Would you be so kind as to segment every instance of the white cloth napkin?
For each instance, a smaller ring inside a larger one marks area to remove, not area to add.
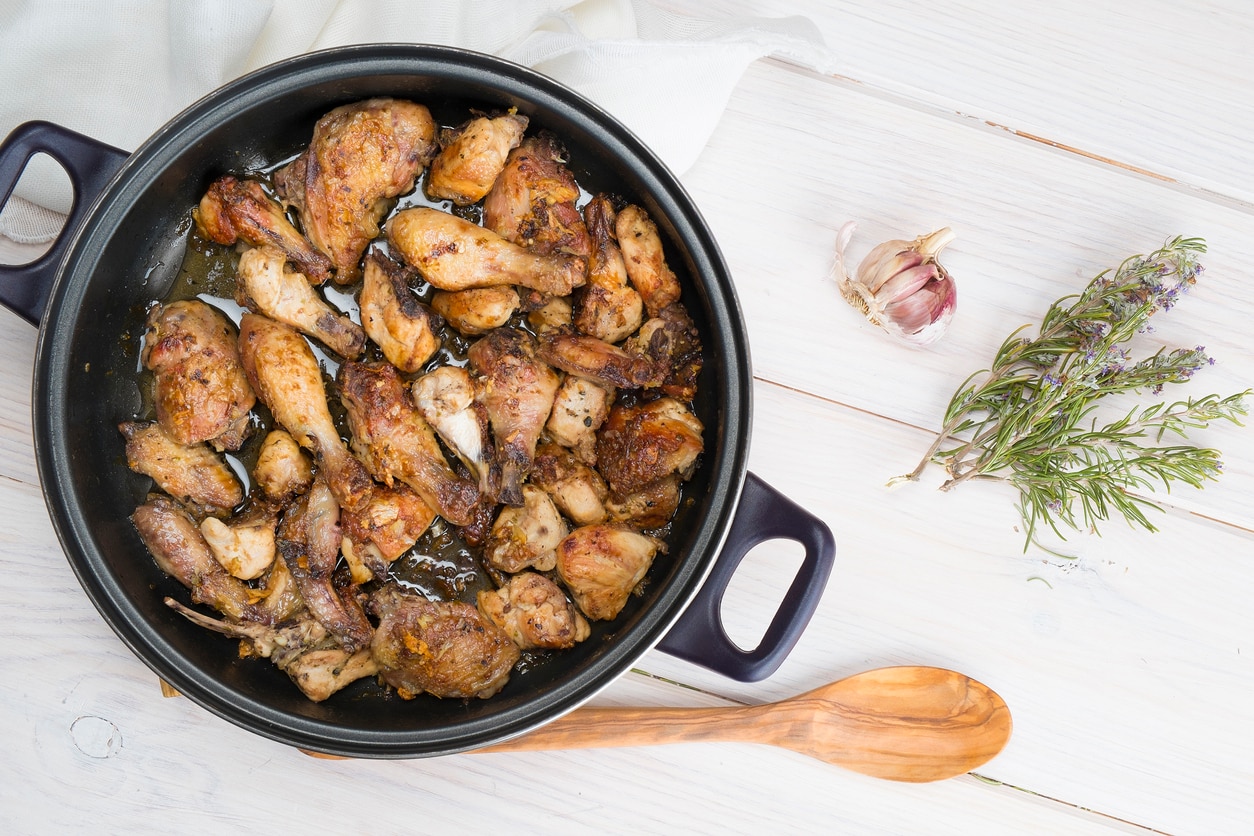
[[[745,67],[770,54],[827,72],[834,64],[815,26],[806,18],[696,17],[659,6],[660,0],[232,0],[0,0],[0,137],[31,118],[51,121],[130,151],[183,108],[231,79],[283,58],[320,48],[368,42],[404,42],[454,45],[494,54],[532,67],[583,93],[623,121],[679,174],[688,169],[703,149]],[[27,244],[54,238],[72,198],[67,177],[53,162],[38,157],[32,161],[0,218],[0,234]]]

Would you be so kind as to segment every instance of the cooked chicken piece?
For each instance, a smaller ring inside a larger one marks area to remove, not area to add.
[[[673,303],[645,323],[636,334],[623,344],[623,348],[630,354],[644,357],[654,364],[658,376],[662,379],[656,391],[685,402],[692,400],[696,396],[698,378],[703,365],[702,348],[698,331],[681,303]]]
[[[366,333],[378,345],[389,362],[408,373],[418,372],[441,345],[439,320],[411,289],[411,279],[417,279],[419,274],[377,251],[366,256],[362,289],[359,298],[362,322]]]
[[[582,333],[599,338],[609,343],[616,343],[634,333],[642,323],[643,306],[640,294],[630,286],[623,258],[615,239],[614,228],[614,211],[608,196],[598,195],[584,208],[584,217],[594,247],[589,261],[587,284],[577,293],[574,314],[574,325]]]
[[[204,236],[220,244],[231,245],[239,241],[255,246],[269,245],[279,249],[313,284],[322,284],[333,273],[333,266],[329,258],[313,246],[289,221],[281,204],[267,193],[261,183],[253,180],[240,180],[227,174],[212,183],[193,214],[197,227]]]
[[[260,489],[264,497],[272,502],[283,503],[308,490],[313,481],[312,467],[299,446],[289,433],[281,429],[270,431],[263,441],[252,474],[252,480]]]
[[[538,254],[568,253],[585,258],[591,254],[592,247],[584,221],[575,205],[580,195],[578,184],[566,165],[566,156],[559,140],[550,133],[542,132],[537,136],[526,139],[510,153],[504,168],[484,201],[483,225],[505,238]]]
[[[597,451],[597,468],[610,486],[612,499],[620,501],[655,481],[676,472],[683,480],[689,477],[703,448],[703,425],[682,403],[670,398],[664,398],[635,406],[616,405],[598,434]]]
[[[664,373],[649,359],[594,337],[552,331],[539,337],[539,356],[555,367],[574,375],[590,379],[608,388],[635,389],[658,386],[664,379]]]
[[[342,535],[339,523],[339,506],[327,484],[318,478],[308,492],[288,509],[278,532],[277,548],[311,613],[339,642],[344,649],[352,653],[363,648],[370,642],[372,628],[352,589],[342,590],[335,586],[332,576],[338,558]]]
[[[436,512],[455,525],[467,525],[473,518],[473,508],[481,500],[477,487],[450,467],[431,428],[423,418],[407,393],[397,370],[389,364],[348,362],[340,370],[341,397],[352,429],[352,447],[371,474],[387,486],[399,480],[413,488]]]
[[[573,452],[556,444],[548,443],[538,448],[530,478],[531,483],[547,492],[559,511],[577,525],[585,525],[604,522],[607,514],[605,506],[608,490],[604,481],[596,471],[578,459]]]
[[[442,138],[444,147],[431,163],[426,184],[426,192],[434,198],[451,199],[456,205],[465,206],[478,202],[487,195],[504,166],[508,153],[518,145],[528,124],[528,117],[515,113],[509,113],[493,118],[481,116],[470,120]]]
[[[182,445],[171,439],[156,422],[123,422],[118,428],[127,441],[125,448],[128,466],[136,472],[151,477],[160,489],[175,498],[209,514],[226,514],[243,500],[243,490],[237,478],[222,457],[211,450],[206,444]]]
[[[535,340],[529,335],[516,329],[503,328],[492,331],[469,348],[468,357],[471,367],[478,375],[476,398],[486,407],[496,444],[496,455],[502,472],[498,500],[510,504],[522,503],[521,485],[530,469],[537,441],[551,410],[560,381],[556,372],[536,357]]]
[[[231,576],[215,559],[191,515],[178,503],[169,497],[153,495],[134,512],[131,519],[140,537],[161,569],[191,590],[193,600],[213,607],[229,617],[238,620],[260,620],[260,616],[253,604],[248,587],[240,580]]]
[[[631,593],[645,576],[661,542],[622,526],[608,525],[591,525],[576,529],[557,546],[557,571],[581,611],[591,620],[611,620],[619,614]]]
[[[607,499],[605,506],[609,521],[628,524],[637,529],[648,530],[664,527],[670,521],[679,506],[681,477],[675,472],[649,483],[649,484],[619,500]]]
[[[557,545],[569,532],[566,525],[549,495],[541,488],[529,484],[522,487],[523,504],[518,506],[503,506],[493,525],[484,550],[484,560],[493,568],[512,573],[528,568],[544,571],[553,570],[556,558],[554,551]]]
[[[590,465],[596,465],[596,433],[607,417],[615,394],[593,381],[573,375],[567,375],[559,388],[546,427],[547,434],[556,442],[572,450],[579,459]]]
[[[298,211],[306,234],[316,247],[329,256],[336,269],[335,282],[347,285],[356,279],[358,262],[368,243],[379,235],[378,224],[388,209],[387,201],[412,190],[418,174],[437,152],[436,126],[426,107],[407,101],[388,98],[376,98],[336,108],[318,120],[309,149],[292,163],[275,173],[275,180],[280,196]]]
[[[590,636],[590,626],[559,587],[545,576],[532,572],[525,572],[514,576],[500,589],[479,592],[477,598],[479,611],[488,619],[504,630],[517,646],[525,650],[534,648],[557,649],[569,648]]]
[[[368,499],[373,483],[368,472],[350,452],[341,438],[329,411],[321,370],[306,340],[292,328],[256,314],[244,314],[240,324],[240,353],[246,373],[258,395],[270,410],[276,422],[292,436],[301,447],[312,451],[323,475],[341,507],[352,512]]]
[[[154,307],[149,316],[141,353],[143,365],[154,372],[154,397],[157,421],[175,442],[188,445],[207,441],[219,450],[237,450],[250,430],[250,412],[256,398],[242,370],[237,350],[235,329],[221,312],[199,300],[187,300]]]
[[[451,214],[427,207],[413,207],[397,213],[386,224],[388,241],[393,251],[418,270],[429,283],[441,290],[452,291],[503,285],[521,285],[550,295],[565,295],[584,283],[586,266],[584,258],[560,253],[544,255],[531,252],[480,226]]]
[[[393,585],[375,591],[370,600],[371,611],[381,619],[371,644],[371,651],[385,681],[394,687],[402,698],[410,699],[424,692],[440,698],[487,698],[498,692],[507,682],[511,670],[520,657],[520,651],[501,628],[486,619],[472,606],[463,602],[430,601],[421,596],[403,593]]]
[[[497,286],[456,291],[438,291],[433,294],[431,302],[432,308],[460,333],[468,335],[479,335],[506,324],[520,304],[519,294],[510,286]]]
[[[658,316],[663,309],[680,299],[681,288],[675,275],[666,264],[662,243],[655,225],[643,208],[633,205],[625,208],[617,216],[615,223],[618,242],[632,286],[638,291],[650,316]]]
[[[350,359],[358,358],[364,350],[366,335],[363,329],[346,316],[333,309],[310,284],[303,274],[289,270],[283,254],[272,247],[256,247],[242,253],[238,264],[236,301],[243,307],[288,325],[321,342],[337,354]]]
[[[537,335],[541,335],[569,328],[572,322],[573,314],[571,302],[567,296],[554,296],[546,299],[540,306],[529,310],[527,317],[528,323]]]
[[[229,636],[245,639],[257,656],[271,659],[278,667],[289,675],[300,690],[313,701],[321,702],[353,681],[379,673],[369,648],[352,653],[340,647],[321,624],[307,612],[302,613],[300,618],[277,627],[212,619],[186,607],[167,597],[165,603],[197,625]]]
[[[250,589],[250,595],[255,602],[254,606],[261,616],[257,621],[267,624],[279,624],[306,610],[306,606],[295,581],[283,559],[272,560],[271,566],[258,587]]]
[[[368,502],[355,512],[341,514],[341,524],[344,536],[340,547],[352,572],[355,583],[364,583],[372,578],[382,579],[387,575],[390,564],[414,545],[435,519],[436,513],[415,491],[403,482],[395,482],[392,486],[376,485]]]
[[[478,480],[480,493],[489,498],[496,498],[500,479],[500,467],[496,460],[489,420],[486,407],[475,399],[475,388],[469,373],[463,367],[443,366],[415,381],[411,389],[414,402],[421,415]]]
[[[201,522],[200,531],[218,563],[233,576],[242,580],[251,580],[259,577],[267,571],[274,561],[276,552],[275,529],[277,522],[277,512],[263,505],[257,505],[226,522],[211,516]]]

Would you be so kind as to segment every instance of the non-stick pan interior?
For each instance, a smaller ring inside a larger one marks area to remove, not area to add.
[[[748,441],[750,381],[746,342],[729,276],[707,228],[677,181],[653,155],[611,118],[543,77],[497,60],[448,48],[375,45],[318,53],[260,71],[213,94],[175,119],[126,162],[71,246],[45,317],[37,357],[35,435],[41,475],[57,531],[86,592],[122,639],[161,677],[202,706],[257,733],[304,748],[352,756],[392,757],[430,755],[473,748],[520,733],[577,705],[622,672],[662,636],[699,585],[716,554],[739,493]],[[532,131],[547,127],[565,140],[577,178],[587,189],[611,191],[646,207],[663,233],[669,261],[684,284],[684,299],[702,335],[706,358],[696,410],[706,427],[705,455],[673,527],[669,554],[657,560],[645,589],[612,624],[598,626],[593,639],[515,674],[503,692],[488,700],[401,700],[369,682],[359,682],[319,705],[307,700],[276,667],[263,660],[238,658],[237,643],[191,624],[161,603],[166,594],[186,602],[187,591],[159,571],[127,519],[151,484],[127,469],[117,425],[142,409],[136,374],[145,306],[166,293],[180,263],[191,210],[215,176],[252,171],[290,156],[308,142],[316,119],[335,106],[378,95],[402,96],[426,104],[443,124],[461,122],[470,111],[515,107],[532,118]]]

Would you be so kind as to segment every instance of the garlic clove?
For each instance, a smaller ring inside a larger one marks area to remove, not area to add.
[[[859,266],[856,278],[849,275],[845,267],[845,251],[856,227],[853,221],[841,226],[837,239],[835,276],[843,297],[870,321],[891,335],[916,346],[927,346],[944,334],[956,310],[956,286],[951,276],[938,262],[936,255],[957,236],[947,227],[910,241],[893,240],[880,243],[866,255]]]

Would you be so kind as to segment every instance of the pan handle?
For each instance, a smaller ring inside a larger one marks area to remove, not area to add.
[[[828,526],[754,475],[748,473],[737,510],[718,560],[697,595],[657,647],[663,652],[708,668],[738,681],[760,681],[777,670],[802,634],[817,607],[835,561],[835,542]],[[757,648],[747,651],[740,648],[726,635],[720,615],[721,605],[728,583],[751,548],[771,539],[793,539],[805,547],[805,559]]]
[[[34,154],[42,152],[54,159],[65,169],[73,186],[74,200],[65,224],[51,248],[36,260],[24,265],[0,265],[0,303],[33,325],[38,326],[42,317],[63,257],[73,236],[97,198],[129,154],[81,134],[48,122],[34,121],[17,126],[0,146],[0,209],[5,204],[28,162]]]

